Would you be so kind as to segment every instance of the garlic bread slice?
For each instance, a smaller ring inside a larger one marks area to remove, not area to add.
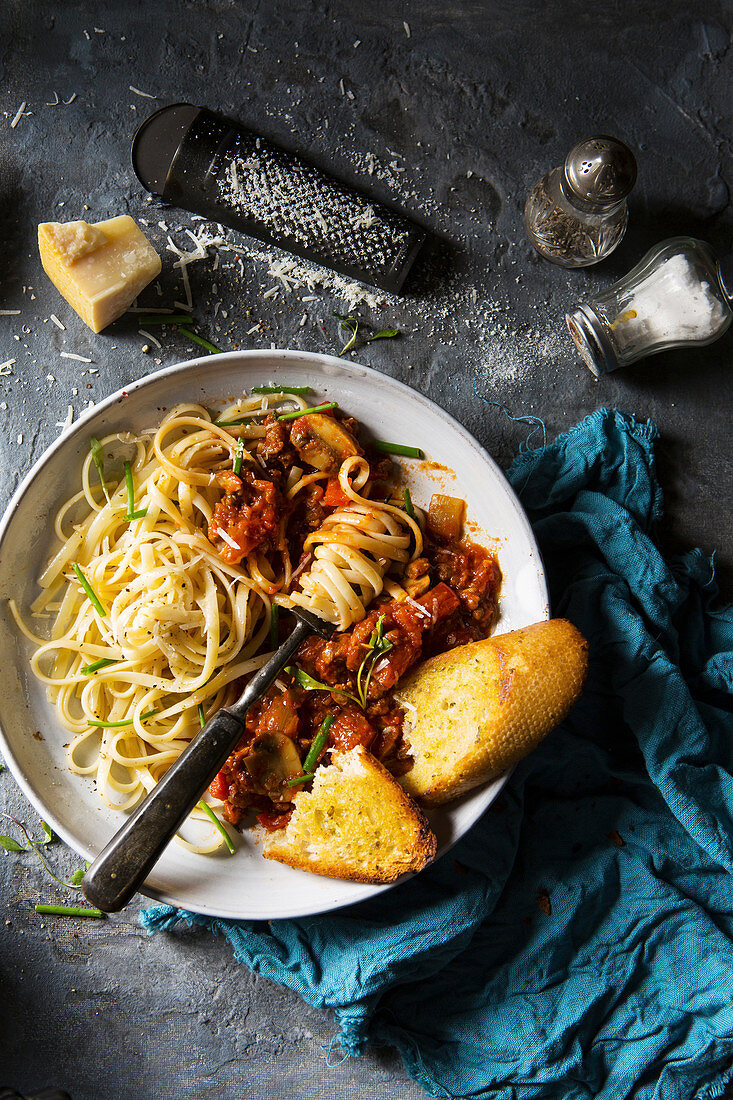
[[[266,837],[263,856],[300,869],[329,877],[378,884],[391,882],[407,872],[418,872],[435,856],[436,840],[423,813],[384,767],[362,746],[346,751],[332,753],[330,764],[317,768],[311,792],[303,791],[294,796],[295,809],[287,826]]]
[[[556,619],[450,650],[423,663],[398,686],[397,700],[405,705],[404,730],[415,764],[399,781],[412,797],[430,805],[447,802],[505,771],[530,752],[565,717],[580,694],[587,672],[587,641],[568,620]]]

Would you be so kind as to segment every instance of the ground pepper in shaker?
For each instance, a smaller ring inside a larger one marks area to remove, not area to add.
[[[709,244],[689,237],[670,238],[654,248],[625,276],[565,317],[579,354],[592,372],[599,376],[663,350],[695,345],[707,345],[723,335],[733,321],[733,254],[718,262]]]
[[[606,135],[597,135],[582,140],[571,149],[562,167],[556,168],[539,180],[528,197],[524,212],[525,225],[531,241],[541,255],[555,263],[568,268],[584,267],[598,262],[610,254],[623,238],[628,219],[627,197],[635,184],[637,173],[636,161],[630,149],[622,141]]]

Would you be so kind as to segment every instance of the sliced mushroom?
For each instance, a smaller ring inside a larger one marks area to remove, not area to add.
[[[293,424],[290,437],[292,443],[304,461],[321,471],[336,471],[345,459],[351,456],[361,454],[361,449],[353,435],[332,417],[315,413],[299,417]]]
[[[252,743],[252,752],[242,759],[256,792],[268,795],[276,801],[280,801],[287,781],[302,774],[302,764],[296,747],[292,740],[284,734],[275,731],[259,734]]]

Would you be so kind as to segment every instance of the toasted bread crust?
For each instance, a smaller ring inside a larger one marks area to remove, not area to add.
[[[436,855],[436,839],[423,812],[382,765],[360,746],[347,752],[333,752],[330,765],[318,769],[312,792],[302,792],[295,796],[295,811],[287,827],[268,835],[263,850],[264,856],[295,868],[330,877],[374,884],[388,884],[406,873],[419,871]]]
[[[498,775],[529,753],[568,713],[579,695],[587,674],[587,641],[568,620],[555,619],[448,651],[425,662],[400,684],[397,700],[406,703],[405,732],[414,760],[414,767],[399,780],[409,794],[427,804],[445,803]]]

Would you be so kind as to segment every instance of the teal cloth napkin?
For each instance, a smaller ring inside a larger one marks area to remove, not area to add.
[[[531,519],[546,563],[554,615],[569,617],[591,642],[588,687],[569,717],[516,771],[499,798],[455,848],[424,873],[371,901],[325,916],[265,923],[219,921],[161,906],[140,915],[148,930],[168,929],[181,919],[227,935],[240,962],[268,978],[290,986],[311,1004],[336,1009],[343,1051],[357,1055],[368,1040],[396,1045],[410,1074],[433,1096],[505,1100],[621,1100],[626,1097],[674,1100],[721,1096],[733,1057],[733,607],[717,608],[713,564],[699,551],[665,562],[652,538],[663,504],[654,466],[655,428],[619,412],[600,410],[546,448],[521,453],[508,474]]]

